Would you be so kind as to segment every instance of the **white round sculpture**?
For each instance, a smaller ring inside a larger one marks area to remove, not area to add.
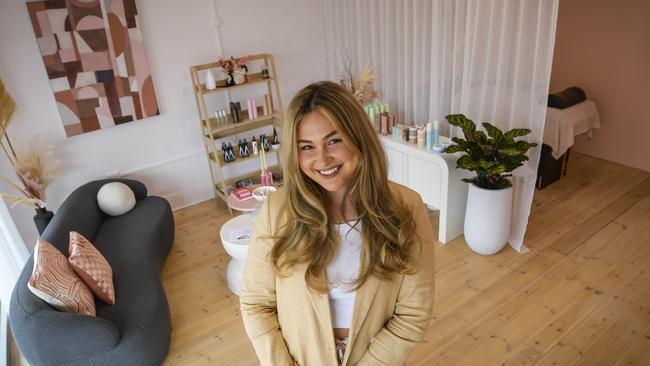
[[[112,216],[119,216],[131,210],[135,205],[136,201],[134,193],[126,184],[119,182],[111,182],[102,186],[98,192],[97,197],[99,207],[105,214]]]

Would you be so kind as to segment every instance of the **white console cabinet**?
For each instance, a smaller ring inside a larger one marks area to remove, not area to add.
[[[431,208],[439,211],[439,230],[438,241],[446,243],[463,234],[464,219],[467,196],[467,184],[460,179],[472,176],[469,171],[454,168],[460,153],[454,154],[437,153],[418,148],[413,144],[397,141],[385,136],[380,136],[387,157],[389,168],[388,176],[391,181],[407,186],[420,194],[425,204]],[[440,137],[441,142],[448,141],[447,137]]]

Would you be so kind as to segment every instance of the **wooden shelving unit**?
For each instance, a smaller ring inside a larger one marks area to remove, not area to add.
[[[272,55],[267,54],[245,56],[254,64],[264,65],[269,72],[269,77],[265,79],[260,72],[249,72],[247,82],[239,85],[226,86],[226,80],[218,80],[216,89],[210,90],[206,89],[205,84],[201,82],[200,73],[213,69],[219,69],[218,63],[214,62],[190,67],[193,88],[199,113],[199,121],[204,138],[203,139],[215,197],[226,201],[227,195],[227,187],[233,185],[236,181],[248,178],[259,180],[259,169],[239,176],[226,179],[221,168],[256,159],[259,161],[259,156],[253,154],[252,146],[249,140],[248,144],[250,156],[243,158],[239,157],[238,146],[233,146],[236,160],[231,162],[224,162],[220,144],[215,141],[237,134],[267,126],[273,126],[282,128],[283,116],[283,109],[275,63]],[[228,99],[231,91],[244,89],[265,84],[267,93],[271,96],[272,104],[270,114],[264,116],[262,105],[264,95],[251,95],[247,98],[255,98],[258,103],[258,118],[250,120],[246,109],[242,110],[243,121],[234,123],[231,115],[227,114],[227,123],[219,124],[217,119],[213,117],[214,113],[208,110],[206,106],[206,98],[215,98],[220,95]],[[269,150],[268,155],[275,153],[278,164],[269,167],[271,171],[276,173],[280,171],[280,155],[278,150]]]

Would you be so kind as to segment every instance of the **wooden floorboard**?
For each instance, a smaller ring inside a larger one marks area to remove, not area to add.
[[[484,258],[471,252],[462,237],[444,245],[436,244],[436,295],[433,318],[426,335],[426,343],[416,347],[407,365],[646,365],[650,364],[650,173],[578,154],[571,154],[567,176],[541,191],[536,191],[525,242],[531,252],[520,254],[508,247],[496,255]],[[175,242],[162,274],[172,314],[172,341],[165,365],[258,365],[257,359],[244,331],[237,297],[228,292],[225,283],[225,272],[229,258],[220,244],[219,229],[230,217],[226,208],[213,200],[175,212],[177,229]],[[438,220],[432,213],[432,223]]]

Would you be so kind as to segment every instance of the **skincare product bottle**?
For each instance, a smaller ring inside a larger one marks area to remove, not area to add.
[[[253,153],[254,156],[258,155],[258,146],[257,141],[255,136],[253,136],[251,141]]]
[[[419,126],[417,129],[417,144],[418,148],[425,148],[425,140],[426,142],[425,134],[425,130],[424,126]]]
[[[227,147],[227,145],[225,141],[222,143],[221,149],[222,147],[223,158],[224,162],[228,162]]]
[[[409,130],[408,126],[402,125],[401,125],[400,129],[401,131],[400,136],[400,140],[403,142],[408,142],[409,140]]]
[[[270,149],[267,136],[264,134],[263,133],[260,137],[260,143],[263,150],[268,152]]]
[[[389,112],[387,113],[388,117],[388,128],[391,129],[395,126],[395,115]]]
[[[433,144],[435,145],[439,144],[439,123],[436,119],[433,123]]]
[[[239,101],[235,102],[237,117],[237,122],[241,122],[243,119],[242,114],[242,110],[241,105]]]
[[[265,102],[267,105],[268,110],[268,114],[272,114],[274,110],[273,106],[273,102],[271,96],[272,95],[266,94],[265,97]]]
[[[251,120],[255,119],[254,116],[254,114],[252,106],[252,101],[251,99],[247,99],[246,101],[247,107],[248,116],[249,120]]]
[[[253,119],[257,119],[258,117],[258,113],[256,100],[255,99],[251,99],[251,106],[253,113]]]
[[[432,123],[430,122],[428,122],[426,126],[426,149],[430,151],[433,147],[433,134]]]
[[[380,118],[380,130],[382,135],[388,135],[388,117],[386,114],[382,114]]]
[[[246,154],[244,148],[245,145],[243,144],[242,140],[239,140],[238,142],[239,154],[240,158],[242,158],[246,157]]]
[[[236,111],[236,107],[234,102],[230,102],[229,104],[230,108],[230,112],[232,123],[236,123],[237,122],[236,117],[237,113]]]
[[[262,108],[263,112],[263,115],[268,116],[266,115],[270,115],[270,112],[267,100],[267,95],[265,94],[263,98]]]
[[[276,150],[280,149],[280,142],[278,134],[275,127],[273,129],[273,137],[272,135],[271,145],[272,149]]]
[[[409,129],[409,142],[412,144],[416,144],[417,142],[417,128],[414,126],[410,126]]]

